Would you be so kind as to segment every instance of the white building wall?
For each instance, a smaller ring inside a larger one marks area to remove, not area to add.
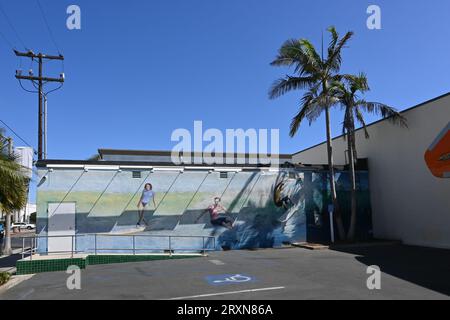
[[[24,173],[27,177],[31,179],[32,178],[33,160],[34,152],[33,148],[29,147],[19,147],[15,148],[14,153],[15,154],[17,158],[17,162],[21,165]]]
[[[29,221],[31,214],[36,212],[37,208],[36,204],[32,204],[28,203],[24,209],[20,210],[19,215],[19,222],[29,222]]]
[[[405,130],[386,121],[379,122],[367,127],[371,138],[367,141],[362,130],[357,131],[357,149],[359,158],[368,158],[369,169],[374,232],[375,237],[401,240],[406,244],[435,247],[450,248],[450,179],[440,179],[433,176],[428,169],[424,159],[425,152],[439,134],[450,121],[450,94],[401,113],[407,118],[409,128]],[[296,163],[315,164],[327,164],[326,144],[322,144],[294,155],[292,160]],[[345,164],[346,141],[341,136],[333,141],[334,157],[336,166]]]

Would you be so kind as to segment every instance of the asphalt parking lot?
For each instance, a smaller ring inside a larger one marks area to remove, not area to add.
[[[286,299],[450,299],[450,251],[397,245],[389,246],[362,247],[352,249],[312,251],[298,248],[245,251],[214,252],[207,257],[188,259],[90,266],[81,272],[81,290],[69,290],[66,286],[66,281],[69,275],[64,272],[36,274],[31,278],[0,294],[0,299],[195,299],[261,299],[265,300]],[[381,272],[381,290],[369,290],[366,284],[368,276],[367,267],[371,265],[379,265]]]

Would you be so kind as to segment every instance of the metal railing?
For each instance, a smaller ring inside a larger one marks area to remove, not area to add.
[[[104,253],[125,252],[134,255],[142,253],[168,253],[171,257],[176,251],[181,252],[201,252],[204,256],[207,251],[214,251],[216,246],[216,240],[214,236],[172,235],[127,235],[105,234],[77,234],[75,235],[67,235],[45,236],[36,235],[29,237],[22,237],[22,259],[29,255],[31,261],[33,254],[41,252],[47,254],[69,254],[73,258],[75,254],[92,254],[96,255]],[[102,247],[99,239],[104,238],[114,238],[131,239],[129,246],[119,247],[114,245],[111,247]],[[59,240],[70,239],[70,250],[56,250],[50,251],[48,247],[49,240]],[[174,239],[184,239],[201,239],[201,247],[190,248],[174,245]],[[137,246],[136,239],[140,240],[145,238],[161,239],[165,238],[168,240],[161,242],[166,246],[157,248],[152,246],[146,247],[142,247],[143,241],[139,241],[141,245]],[[212,246],[208,245],[212,240]],[[44,239],[43,243],[38,241]],[[90,246],[93,242],[93,247]],[[88,237],[91,241],[87,240]]]

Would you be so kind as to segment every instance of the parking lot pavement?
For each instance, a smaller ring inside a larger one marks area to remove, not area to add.
[[[291,299],[449,299],[450,290],[449,263],[450,256],[448,250],[427,249],[397,245],[354,249],[359,252],[349,252],[325,250],[321,251],[311,251],[304,249],[269,249],[265,250],[216,252],[201,258],[90,266],[81,272],[81,290],[67,290],[66,282],[69,275],[64,272],[46,273],[38,274],[1,294],[0,299],[209,299]],[[367,285],[367,265],[378,265],[381,269],[381,290],[368,290]]]

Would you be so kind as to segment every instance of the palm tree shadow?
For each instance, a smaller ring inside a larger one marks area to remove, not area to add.
[[[368,266],[376,265],[380,268],[381,272],[434,291],[450,296],[450,283],[448,275],[450,271],[450,250],[409,246],[396,244],[394,245],[381,245],[361,247],[331,247],[332,250],[346,253],[354,255],[356,260]]]

